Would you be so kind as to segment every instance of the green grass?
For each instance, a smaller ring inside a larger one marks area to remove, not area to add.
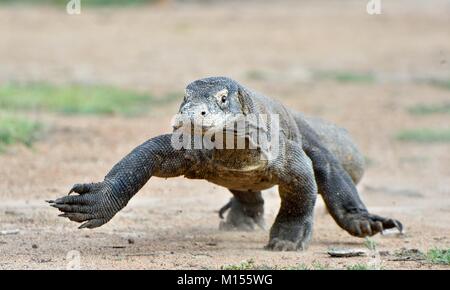
[[[321,80],[330,80],[342,83],[374,83],[376,79],[372,73],[361,72],[343,71],[317,71],[314,75],[316,79]]]
[[[251,260],[246,260],[238,264],[233,264],[221,266],[221,270],[324,270],[329,269],[329,264],[322,264],[318,262],[314,262],[309,266],[303,263],[297,264],[297,265],[281,267],[282,266],[270,266],[265,264],[259,265],[255,264],[254,260],[250,259]]]
[[[445,80],[441,79],[431,79],[427,81],[427,83],[438,88],[444,89],[446,90],[450,90],[450,79]]]
[[[314,261],[311,265],[307,265],[303,263],[298,264],[293,266],[281,267],[276,269],[283,270],[329,270],[330,268],[328,264],[322,264],[318,262]]]
[[[3,112],[0,118],[0,152],[4,150],[7,146],[19,143],[23,144],[27,146],[31,146],[32,142],[36,139],[37,135],[42,127],[40,123],[34,122],[22,117],[17,117],[6,115]]]
[[[293,266],[284,267],[283,270],[310,270],[311,268],[307,265],[303,263],[298,264]]]
[[[413,115],[421,115],[442,114],[450,114],[450,102],[446,102],[448,103],[434,104],[417,104],[412,106],[408,108],[408,112]]]
[[[313,262],[310,266],[303,263],[298,264],[293,266],[282,267],[276,266],[258,265],[257,266],[253,260],[247,260],[237,264],[226,265],[221,267],[222,270],[331,270],[329,264],[324,264],[317,262]],[[344,268],[347,270],[377,270],[378,268],[368,264],[360,263],[356,263],[358,264],[349,265]]]
[[[251,260],[245,260],[238,264],[234,264],[226,265],[221,267],[222,270],[252,270],[256,269],[256,267],[254,261],[250,259]]]
[[[360,263],[356,263],[358,264],[355,264],[347,266],[346,267],[347,270],[375,270],[375,268],[369,265]]]
[[[319,262],[313,262],[309,268],[311,270],[325,270],[330,269],[330,268],[328,264],[322,264]]]
[[[450,265],[450,248],[446,249],[440,249],[434,248],[436,249],[432,249],[427,252],[427,260],[432,263],[437,264]]]
[[[129,116],[135,115],[147,111],[151,105],[161,105],[176,98],[174,93],[161,99],[157,99],[147,94],[140,93],[106,86],[92,85],[93,86],[79,85],[56,86],[44,83],[26,84],[17,84],[12,83],[0,86],[0,108],[7,110],[32,110],[56,112],[70,114],[117,114]]]
[[[405,130],[398,132],[395,136],[397,140],[409,142],[428,143],[445,143],[450,142],[450,129],[432,129],[425,128],[421,129],[415,129]]]
[[[364,244],[369,250],[374,251],[376,250],[377,246],[376,242],[372,239],[370,237],[366,237],[364,243]]]

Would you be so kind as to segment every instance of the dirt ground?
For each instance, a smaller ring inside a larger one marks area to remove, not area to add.
[[[65,195],[73,183],[99,181],[116,162],[133,148],[150,137],[170,130],[170,120],[178,105],[174,103],[163,108],[154,108],[146,115],[134,118],[86,116],[69,116],[47,113],[33,113],[32,117],[51,125],[48,133],[31,148],[15,146],[0,156],[0,230],[19,230],[18,234],[0,235],[0,269],[65,269],[69,263],[66,255],[73,250],[80,252],[82,269],[214,269],[248,260],[272,266],[323,265],[329,268],[345,268],[350,265],[375,263],[383,269],[443,269],[449,266],[432,265],[421,261],[397,261],[394,253],[402,248],[422,250],[450,247],[450,157],[448,144],[422,144],[398,142],[393,136],[400,130],[420,127],[449,128],[449,115],[413,116],[407,112],[408,106],[420,103],[439,103],[450,99],[450,91],[415,81],[422,78],[450,77],[450,2],[443,1],[383,1],[382,15],[368,15],[362,1],[291,1],[281,3],[219,3],[204,5],[194,4],[133,7],[122,9],[93,9],[85,6],[80,16],[69,16],[62,9],[39,7],[0,7],[0,81],[45,81],[57,83],[102,83],[156,93],[181,92],[189,81],[206,76],[227,75],[300,111],[325,118],[349,129],[370,163],[358,190],[371,212],[396,218],[403,222],[407,232],[401,236],[395,234],[373,237],[379,251],[389,251],[380,257],[330,258],[326,252],[329,247],[365,248],[363,239],[352,237],[338,227],[326,212],[320,196],[316,207],[314,233],[310,248],[303,252],[272,252],[262,249],[268,239],[268,231],[242,232],[222,232],[218,230],[219,219],[216,211],[231,197],[226,189],[206,182],[176,178],[168,180],[153,178],[116,217],[103,227],[93,230],[76,230],[76,224],[57,217],[57,212],[43,201]],[[371,71],[377,75],[376,83],[321,81],[310,78],[313,70]],[[265,192],[267,225],[271,224],[280,205],[276,188]]]

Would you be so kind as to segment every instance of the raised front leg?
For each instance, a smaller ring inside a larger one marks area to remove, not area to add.
[[[171,144],[171,134],[167,134],[152,138],[136,148],[113,167],[102,182],[86,184],[77,184],[73,186],[68,195],[57,199],[48,201],[52,207],[59,209],[63,213],[58,216],[69,218],[72,221],[83,223],[79,228],[93,228],[101,226],[107,222],[119,211],[126,206],[128,202],[145,184],[151,176],[173,177],[181,175],[185,172],[189,165],[184,150],[175,150]],[[78,195],[69,195],[72,193],[78,193]]]
[[[225,221],[221,221],[219,227],[222,230],[233,230],[252,231],[258,226],[264,229],[265,225],[264,220],[264,201],[260,191],[252,192],[254,191],[245,191],[229,190],[232,192],[233,196],[228,203],[219,210],[219,216],[223,219],[223,214],[228,210],[229,210]]]
[[[287,251],[302,250],[306,249],[312,234],[313,220],[313,212],[317,193],[317,189],[315,181],[311,162],[299,145],[288,141],[286,150],[281,156],[273,169],[273,173],[278,178],[279,189],[281,200],[281,206],[278,214],[270,232],[270,239],[266,248],[273,250]]]
[[[371,236],[381,232],[385,229],[396,228],[401,232],[403,228],[402,224],[397,220],[383,217],[369,213],[365,206],[359,197],[357,190],[351,178],[339,163],[329,151],[318,144],[314,145],[305,146],[305,151],[312,160],[319,191],[323,198],[330,213],[338,225],[354,236],[361,237]]]

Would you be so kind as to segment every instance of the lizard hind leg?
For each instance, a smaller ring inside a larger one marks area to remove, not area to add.
[[[244,191],[230,190],[233,195],[229,202],[222,207],[219,211],[219,216],[222,220],[219,225],[219,230],[230,231],[252,231],[259,227],[265,230],[264,216],[264,201],[260,191]],[[228,210],[228,213],[224,219],[224,215]]]

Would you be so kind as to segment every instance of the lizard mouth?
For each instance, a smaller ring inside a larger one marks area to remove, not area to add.
[[[172,127],[174,131],[192,131],[190,130],[199,131],[204,131],[213,129],[217,124],[216,120],[212,118],[193,118],[189,116],[181,115],[177,115],[173,121],[172,122]]]
[[[180,118],[176,119],[172,126],[174,132],[176,131],[180,132],[182,131],[186,132],[190,132],[194,134],[218,134],[222,133],[225,134],[242,135],[243,133],[242,128],[238,130],[236,125],[239,119],[235,118],[231,118],[224,120],[219,118],[207,119],[202,119],[198,120],[189,118]]]
[[[184,131],[182,130],[189,131],[194,130],[194,132],[199,131],[199,129],[204,133],[208,132],[206,131],[214,130],[215,126],[214,125],[210,125],[194,126],[187,124],[175,124],[177,125],[173,125],[172,127],[174,131]]]

